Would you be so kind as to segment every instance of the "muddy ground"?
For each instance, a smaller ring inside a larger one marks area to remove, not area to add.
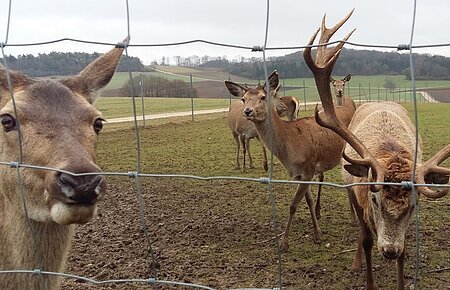
[[[358,235],[358,225],[350,220],[346,190],[325,186],[322,198],[322,217],[319,223],[322,230],[322,243],[316,245],[312,239],[312,228],[308,210],[305,201],[300,204],[292,229],[289,251],[281,255],[281,271],[279,266],[272,219],[272,210],[267,185],[251,182],[227,180],[205,181],[168,177],[160,178],[148,177],[140,179],[140,185],[128,177],[108,177],[108,194],[99,206],[98,217],[90,223],[78,227],[65,272],[97,280],[122,279],[148,279],[156,272],[157,280],[191,283],[218,289],[249,288],[274,288],[280,285],[285,289],[365,289],[365,272],[354,273],[350,270]],[[141,171],[147,173],[171,173],[204,176],[223,176],[228,175],[252,177],[268,176],[261,167],[261,148],[257,141],[251,141],[256,168],[244,173],[234,169],[235,148],[223,116],[212,119],[200,119],[193,122],[175,122],[147,127],[141,131]],[[450,203],[447,197],[436,202],[421,199],[419,234],[420,255],[418,289],[450,289]],[[126,128],[113,128],[102,133],[99,151],[99,162],[105,171],[127,172],[136,170],[135,132]],[[287,184],[273,184],[278,231],[284,228],[295,187]],[[376,280],[381,289],[396,289],[396,267],[393,262],[384,261],[374,248],[374,271]],[[150,289],[151,285],[140,283],[93,285],[82,280],[66,278],[63,282],[63,289]],[[415,228],[412,220],[408,233],[408,255],[405,268],[407,287],[413,284],[416,242],[414,235]],[[140,214],[136,188],[141,188],[145,224],[151,241],[151,257]],[[284,169],[276,160],[273,170],[274,179],[288,179]],[[326,181],[341,182],[339,168],[326,175]],[[191,287],[174,286],[158,283],[158,289],[196,289]],[[313,186],[314,195],[318,189]]]

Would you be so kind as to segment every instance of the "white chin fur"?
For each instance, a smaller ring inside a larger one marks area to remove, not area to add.
[[[97,211],[97,205],[86,205],[66,204],[61,202],[57,202],[51,207],[50,214],[52,219],[57,223],[62,225],[75,224],[83,224],[88,222],[93,219],[96,215]]]

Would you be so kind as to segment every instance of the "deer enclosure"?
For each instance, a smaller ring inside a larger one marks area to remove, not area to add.
[[[199,284],[218,289],[243,288],[272,288],[277,286],[277,257],[267,185],[256,182],[219,180],[203,181],[172,177],[162,178],[148,178],[141,179],[146,219],[156,261],[157,279]],[[282,285],[287,289],[360,289],[364,287],[366,274],[350,272],[358,235],[358,225],[350,220],[346,190],[325,186],[322,190],[322,216],[319,221],[322,231],[322,244],[313,243],[311,219],[305,202],[300,204],[291,229],[289,250],[282,255]],[[141,229],[134,180],[123,177],[108,177],[109,188],[106,199],[99,205],[99,217],[89,224],[78,227],[66,272],[101,280],[150,277],[152,265],[147,253],[147,243]],[[192,122],[188,118],[160,120],[141,129],[142,172],[169,174],[190,174],[200,176],[239,176],[259,178],[267,175],[261,165],[262,153],[259,142],[252,141],[255,167],[244,174],[235,168],[235,146],[224,114],[203,116]],[[450,285],[450,272],[448,268],[450,261],[450,218],[448,214],[450,204],[447,197],[435,202],[420,198],[420,289],[447,289]],[[100,137],[98,160],[105,172],[132,170],[135,162],[134,133],[130,124],[108,124]],[[419,104],[419,117],[424,145],[424,156],[429,156],[448,142],[450,111],[449,104]],[[283,228],[288,216],[290,202],[294,194],[296,185],[273,184],[279,228]],[[395,263],[385,261],[374,250],[374,273],[376,278],[383,281],[382,290],[395,288]],[[110,284],[102,287],[71,279],[64,279],[63,289],[140,289],[148,286],[136,284]],[[415,251],[414,223],[407,231],[408,248],[405,266],[406,284],[411,285],[414,273]],[[273,179],[289,180],[285,168],[275,159]],[[340,169],[336,168],[325,175],[326,181],[342,183]],[[313,197],[317,192],[317,186],[312,186]],[[312,110],[301,115],[313,115]],[[173,289],[163,285],[162,289]]]

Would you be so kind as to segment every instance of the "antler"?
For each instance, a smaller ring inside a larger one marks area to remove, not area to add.
[[[339,56],[345,41],[351,36],[355,29],[350,32],[339,44],[332,48],[328,49],[326,44],[337,30],[350,18],[354,10],[352,10],[349,14],[340,21],[334,27],[327,29],[325,23],[325,15],[323,18],[321,28],[316,31],[311,38],[308,44],[310,47],[313,43],[320,29],[322,31],[320,38],[315,61],[312,58],[311,51],[311,47],[305,48],[303,55],[306,63],[313,73],[325,115],[319,115],[318,108],[316,105],[315,114],[316,120],[319,125],[330,129],[339,135],[352,146],[355,150],[363,159],[361,160],[355,160],[350,158],[344,154],[344,158],[349,162],[354,163],[371,165],[373,178],[378,182],[384,182],[384,170],[375,158],[369,152],[362,142],[344,126],[338,121],[335,111],[330,88],[329,82],[333,68]],[[370,187],[372,191],[379,191],[382,185],[374,185]]]
[[[416,179],[417,183],[421,184],[425,184],[425,177],[430,174],[437,174],[447,176],[447,183],[450,175],[450,169],[448,168],[440,167],[439,164],[446,160],[450,155],[450,143],[448,145],[444,147],[437,153],[427,161],[423,164],[418,167],[417,172]],[[449,189],[433,190],[428,187],[420,187],[418,191],[430,198],[440,198],[448,194]]]

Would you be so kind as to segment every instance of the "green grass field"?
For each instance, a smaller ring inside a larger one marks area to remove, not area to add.
[[[144,108],[145,114],[151,114],[186,111],[191,111],[192,106],[191,103],[191,99],[187,98],[144,98]],[[95,104],[96,108],[102,112],[104,118],[109,119],[109,118],[128,117],[133,115],[133,99],[128,97],[116,97],[112,98],[99,98]],[[193,100],[194,110],[199,110],[223,108],[228,107],[230,103],[229,99],[205,99],[195,98]],[[135,100],[136,108],[136,112],[138,115],[142,115],[142,98],[136,96]]]

